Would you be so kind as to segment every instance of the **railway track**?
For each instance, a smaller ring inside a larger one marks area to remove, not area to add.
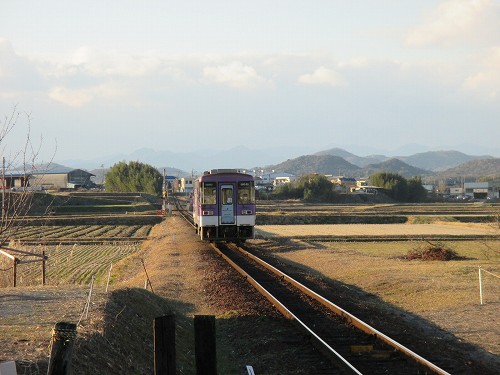
[[[405,347],[303,285],[242,247],[234,244],[212,243],[212,247],[240,273],[286,317],[292,321],[299,329],[323,354],[330,358],[341,373],[360,374],[448,374],[453,370],[453,364],[445,363],[447,371]],[[192,224],[189,213],[176,203],[177,210],[186,220]]]
[[[448,372],[385,335],[303,285],[281,271],[239,246],[217,243],[212,246],[285,316],[289,319],[326,355],[344,372],[354,374],[448,374]],[[446,365],[451,368],[451,363]]]

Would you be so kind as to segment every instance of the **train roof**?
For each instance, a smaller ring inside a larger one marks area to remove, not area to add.
[[[236,174],[236,173],[240,174],[244,174],[241,170],[237,169],[212,169],[210,170],[206,171],[205,170],[204,175],[221,174],[226,173]]]
[[[234,180],[247,181],[253,181],[254,177],[250,174],[244,173],[240,170],[236,169],[213,169],[208,171],[205,171],[203,175],[199,177],[199,180],[208,181],[227,181]]]

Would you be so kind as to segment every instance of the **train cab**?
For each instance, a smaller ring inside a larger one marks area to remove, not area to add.
[[[193,201],[193,216],[197,232],[202,240],[217,241],[244,241],[254,236],[255,216],[255,188],[253,176],[234,170],[211,170],[200,177],[195,181]]]

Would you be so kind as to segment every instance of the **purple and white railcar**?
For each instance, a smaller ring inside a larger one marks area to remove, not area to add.
[[[243,242],[247,239],[254,237],[254,230],[256,214],[254,178],[250,175],[231,169],[218,169],[205,172],[194,182],[193,207],[193,217],[197,233],[202,240],[215,241],[226,241]]]

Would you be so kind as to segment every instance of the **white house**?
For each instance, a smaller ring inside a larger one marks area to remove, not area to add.
[[[179,187],[180,192],[182,192],[188,194],[192,192],[194,187],[194,178],[190,177],[188,178],[184,178],[184,177],[180,179],[180,189]]]

